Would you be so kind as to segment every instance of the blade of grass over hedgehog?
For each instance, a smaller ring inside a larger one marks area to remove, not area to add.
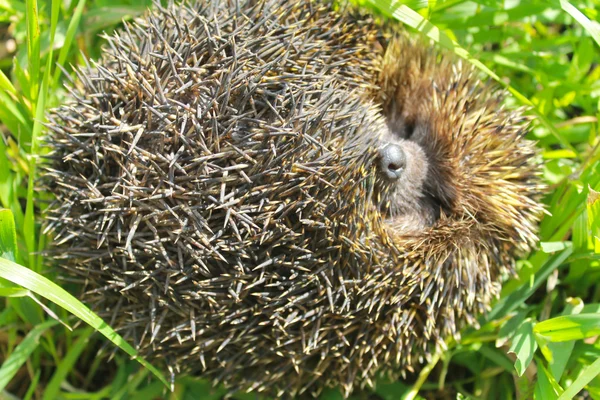
[[[452,39],[436,26],[412,9],[403,4],[390,0],[368,0],[372,5],[386,16],[397,20],[419,31],[443,47],[454,52],[458,56],[464,59],[493,79],[506,89],[523,104],[532,109],[543,124],[556,138],[564,147],[570,150],[575,154],[578,154],[570,142],[563,137],[552,123],[548,119],[529,99],[478,60],[473,57],[469,52]]]
[[[0,257],[14,262],[18,259],[17,237],[13,214],[10,210],[4,209],[0,211]],[[47,314],[70,329],[54,312],[44,304],[38,300],[32,292],[21,288],[12,286],[10,282],[6,282],[4,279],[0,279],[0,297],[6,297],[15,301],[20,297],[28,297],[41,307]]]
[[[24,267],[4,258],[0,258],[0,277],[26,288],[64,308],[91,326],[102,334],[137,361],[152,372],[165,386],[170,388],[171,386],[165,378],[162,373],[144,359],[138,356],[133,347],[128,343],[99,317],[82,303],[66,291],[48,279]]]
[[[18,256],[17,239],[16,231],[13,214],[10,210],[4,209],[0,211],[0,257],[15,262]],[[53,311],[40,301],[37,298],[31,291],[18,287],[12,286],[10,282],[0,278],[0,297],[5,297],[15,301],[20,297],[29,297],[47,313],[51,317],[61,323],[66,327],[70,329]]]

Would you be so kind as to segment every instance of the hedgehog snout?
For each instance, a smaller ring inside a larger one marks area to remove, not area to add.
[[[393,181],[401,178],[406,167],[407,159],[406,154],[401,146],[392,143],[388,143],[379,149],[379,165],[384,176]]]

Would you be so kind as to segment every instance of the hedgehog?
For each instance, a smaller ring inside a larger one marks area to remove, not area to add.
[[[523,111],[504,108],[502,90],[482,80],[472,67],[401,31],[394,31],[349,9],[336,9],[329,3],[262,0],[216,1],[164,6],[156,3],[150,13],[109,37],[102,59],[78,70],[70,90],[70,102],[49,112],[44,186],[57,198],[48,209],[46,231],[54,235],[53,252],[67,279],[82,283],[82,297],[145,356],[175,373],[206,377],[233,390],[253,391],[279,397],[318,396],[325,387],[340,387],[346,397],[357,387],[371,386],[381,373],[394,379],[417,370],[445,345],[447,337],[459,338],[461,326],[474,325],[497,295],[503,278],[514,271],[514,258],[535,246],[542,190],[536,144],[525,138],[529,122]]]

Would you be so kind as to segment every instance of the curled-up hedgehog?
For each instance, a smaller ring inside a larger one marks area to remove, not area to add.
[[[461,325],[473,324],[497,294],[503,274],[513,271],[514,257],[532,246],[541,206],[537,202],[540,192],[535,145],[524,137],[528,128],[523,113],[502,107],[502,91],[481,80],[471,67],[401,33],[390,38],[379,26],[315,2],[252,1],[206,2],[160,7],[109,38],[103,59],[78,72],[69,103],[49,113],[47,144],[51,149],[44,183],[57,197],[48,214],[48,230],[54,232],[54,245],[65,274],[83,283],[83,298],[143,354],[175,372],[205,376],[234,390],[252,390],[278,396],[318,395],[324,387],[339,386],[347,396],[358,386],[371,385],[375,376],[382,372],[394,377],[419,368],[451,336],[458,336]]]

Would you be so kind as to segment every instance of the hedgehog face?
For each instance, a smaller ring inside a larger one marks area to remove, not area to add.
[[[529,212],[539,213],[539,208],[533,200],[540,191],[535,176],[537,165],[532,160],[536,150],[523,137],[527,131],[524,117],[518,112],[502,108],[503,93],[492,85],[481,82],[472,68],[449,56],[438,52],[421,42],[398,38],[392,40],[387,48],[379,81],[380,89],[375,96],[381,106],[389,131],[386,135],[402,145],[407,142],[418,146],[425,156],[427,167],[422,185],[415,190],[409,199],[419,205],[408,209],[421,209],[421,224],[415,223],[407,232],[400,224],[395,230],[397,234],[407,233],[429,239],[435,237],[440,242],[451,244],[460,237],[484,247],[500,241],[521,247],[522,232],[527,232],[526,236],[534,237],[532,226],[521,226],[521,222],[537,218]],[[394,208],[394,204],[404,204],[408,201],[388,184],[385,199],[390,205],[387,218],[392,223],[402,206]],[[504,207],[508,198],[516,207]],[[397,187],[401,190],[403,181]]]
[[[430,167],[425,151],[418,143],[407,138],[395,131],[387,130],[380,139],[381,144],[378,150],[378,170],[382,185],[386,188],[384,198],[379,207],[380,211],[387,217],[387,222],[396,230],[406,234],[421,230],[433,224],[437,218],[436,202],[433,191],[427,189],[431,186],[428,183]]]

